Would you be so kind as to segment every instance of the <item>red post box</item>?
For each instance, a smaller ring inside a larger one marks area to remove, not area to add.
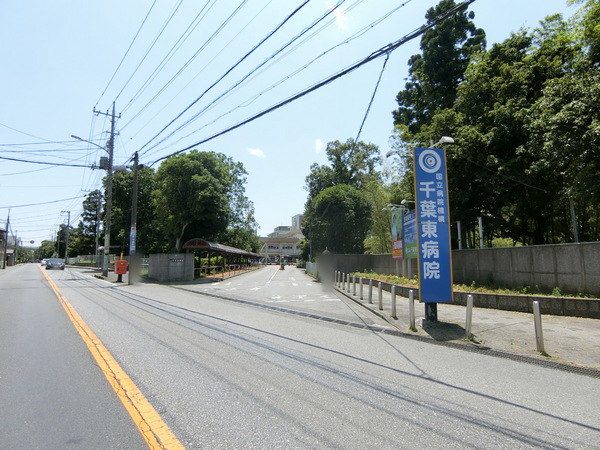
[[[128,264],[127,260],[116,260],[115,263],[114,270],[115,274],[120,275],[126,274],[127,272],[127,268]]]

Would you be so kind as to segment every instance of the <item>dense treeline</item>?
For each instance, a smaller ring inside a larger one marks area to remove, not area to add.
[[[192,151],[188,153],[167,158],[156,171],[148,167],[141,166],[138,171],[138,196],[136,250],[138,254],[181,251],[183,244],[189,239],[198,237],[255,252],[260,249],[260,242],[254,231],[256,227],[253,204],[245,195],[246,172],[243,165],[220,153]],[[69,231],[69,255],[95,255],[97,245],[103,246],[105,205],[102,193],[97,190],[90,193],[83,202],[83,212],[78,227]],[[133,175],[132,170],[116,172],[113,177],[113,196],[111,220],[111,253],[129,255]],[[39,258],[55,255],[65,256],[67,225],[61,227],[54,243],[44,242],[40,248]]]
[[[392,113],[395,128],[394,149],[396,173],[390,174],[368,164],[378,162],[374,154],[353,150],[367,144],[348,141],[345,147],[333,142],[333,147],[346,150],[344,160],[330,155],[331,166],[313,166],[307,180],[308,198],[305,209],[308,221],[305,232],[312,236],[314,254],[326,248],[337,251],[389,252],[389,214],[385,205],[413,199],[412,148],[435,144],[443,136],[453,136],[456,145],[446,147],[454,247],[458,241],[456,222],[461,222],[463,247],[478,247],[478,217],[482,218],[486,245],[528,245],[600,240],[600,234],[600,131],[600,0],[579,0],[580,10],[568,21],[557,15],[548,16],[537,29],[516,31],[505,41],[486,48],[485,31],[476,27],[474,14],[464,10],[427,31],[421,38],[421,53],[410,58],[408,80],[396,98],[399,107]],[[334,201],[325,201],[332,186],[344,183],[362,192],[363,198],[356,198],[356,207],[346,205],[333,213]],[[433,22],[440,13],[455,6],[454,0],[444,0],[426,13],[427,22]],[[333,230],[342,230],[350,242],[363,242],[346,250],[341,243],[331,240]],[[369,185],[364,176],[344,181],[344,171],[361,175],[364,171],[362,165],[369,168]],[[368,214],[356,219],[360,211],[365,214],[363,204],[365,197],[370,205]],[[367,232],[354,224],[361,221],[369,226]]]
[[[430,94],[420,85],[428,85],[443,77],[438,71],[446,71],[441,65],[426,65],[427,54],[436,59],[435,50],[452,46],[446,40],[454,36],[443,32],[443,27],[432,30],[422,40],[424,62],[411,71],[411,80],[398,96],[399,109],[393,114],[403,148],[427,144],[443,135],[453,136],[457,144],[447,148],[452,221],[461,221],[464,230],[474,230],[479,216],[483,218],[486,239],[489,246],[494,238],[503,238],[522,245],[573,242],[576,223],[580,241],[599,240],[600,189],[596,180],[600,172],[600,107],[597,102],[600,85],[600,32],[598,24],[600,1],[589,0],[572,20],[566,21],[559,15],[548,16],[536,30],[521,30],[487,50],[473,51],[476,28],[465,27],[466,33],[453,43],[458,55],[469,55],[469,62],[461,75],[459,69],[451,72],[456,78],[456,89],[440,87],[448,96]],[[453,1],[443,0],[438,7],[449,8]],[[427,114],[418,114],[423,107]]]

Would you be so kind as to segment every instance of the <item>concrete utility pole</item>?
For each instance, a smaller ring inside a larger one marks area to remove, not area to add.
[[[110,227],[111,223],[112,201],[113,162],[114,145],[115,123],[116,116],[115,113],[115,102],[113,102],[112,109],[112,114],[102,112],[94,110],[95,114],[102,114],[111,117],[111,130],[109,140],[107,144],[108,158],[107,179],[106,196],[105,232],[105,233],[102,268],[102,275],[107,278],[108,272],[110,248]]]
[[[65,263],[68,263],[68,248],[70,236],[70,211],[61,211],[61,215],[63,213],[67,213],[68,217],[67,223],[66,234],[66,238],[65,257]]]
[[[138,152],[135,152],[133,162],[134,162],[133,169],[132,192],[131,223],[130,233],[129,260],[129,271],[128,284],[134,284],[134,279],[138,276],[139,270],[138,258],[136,254],[137,217],[138,189],[138,169],[139,157]]]

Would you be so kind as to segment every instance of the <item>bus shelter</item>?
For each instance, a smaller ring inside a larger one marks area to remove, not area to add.
[[[183,246],[184,250],[193,252],[199,256],[198,263],[194,268],[194,275],[213,276],[224,276],[239,271],[246,270],[252,267],[257,267],[261,255],[226,245],[210,242],[199,238],[195,238],[186,242]],[[202,261],[204,257],[206,261]]]

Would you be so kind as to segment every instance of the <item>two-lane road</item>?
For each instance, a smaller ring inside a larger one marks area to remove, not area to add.
[[[180,287],[204,290],[209,295],[157,284],[115,285],[92,278],[89,274],[69,269],[49,273],[57,287],[186,448],[531,448],[599,448],[600,383],[597,379],[409,340],[382,332],[376,319],[369,318],[296,270],[276,272],[273,267],[211,285]],[[39,269],[33,265],[13,268],[0,275],[0,292],[2,428],[0,448],[116,448],[134,448],[137,428],[106,383],[99,381],[103,375],[85,349]],[[74,395],[61,388],[37,410],[35,402],[17,407],[18,399],[29,388],[31,397],[44,391],[42,386],[57,378],[85,386],[109,418],[94,418],[105,431],[113,432],[110,442],[85,421],[71,423],[72,435],[86,436],[79,441],[45,441],[36,427],[45,427],[53,404],[66,410],[78,407]],[[69,335],[57,344],[52,354],[68,353],[75,368],[48,373],[38,366],[38,355],[47,350],[49,336],[35,338],[38,327]],[[372,319],[374,328],[360,328],[318,319],[332,313],[363,324]],[[28,350],[28,355],[18,355],[22,342],[6,335],[16,331],[37,351]],[[292,307],[315,313],[315,317],[292,314]]]

